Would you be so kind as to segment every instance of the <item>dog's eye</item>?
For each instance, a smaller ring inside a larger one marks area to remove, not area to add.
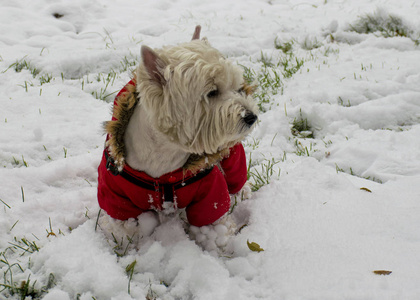
[[[245,91],[243,87],[242,87],[236,91],[241,94],[244,93],[245,93]]]
[[[209,98],[213,98],[218,96],[219,95],[219,91],[216,89],[211,91],[207,94],[208,99]]]

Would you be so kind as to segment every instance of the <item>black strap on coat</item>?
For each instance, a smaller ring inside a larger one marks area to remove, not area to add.
[[[132,175],[123,169],[122,171],[119,171],[115,164],[114,160],[105,149],[106,167],[109,172],[115,176],[120,176],[132,183],[144,189],[156,192],[163,192],[165,202],[174,202],[174,191],[194,183],[208,175],[212,171],[214,167],[209,168],[203,170],[195,175],[188,178],[187,179],[172,183],[160,184],[156,181],[151,182]]]

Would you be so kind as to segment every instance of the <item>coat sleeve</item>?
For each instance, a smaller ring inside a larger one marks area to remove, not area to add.
[[[230,198],[227,185],[223,175],[217,166],[215,166],[212,171],[212,172],[202,179],[192,202],[187,206],[186,210],[188,221],[191,225],[199,227],[212,224],[228,212],[230,207]]]
[[[229,193],[232,194],[238,193],[247,181],[247,173],[246,158],[244,149],[242,144],[238,143],[230,149],[230,155],[226,158],[221,161],[221,166],[224,172],[225,179],[228,187]]]

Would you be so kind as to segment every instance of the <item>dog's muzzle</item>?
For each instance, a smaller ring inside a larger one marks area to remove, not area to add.
[[[250,127],[257,121],[258,117],[258,116],[250,111],[247,111],[244,117],[243,116],[243,121]]]

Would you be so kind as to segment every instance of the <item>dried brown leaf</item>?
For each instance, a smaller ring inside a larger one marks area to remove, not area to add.
[[[254,242],[251,242],[250,244],[249,240],[247,240],[247,244],[249,249],[254,252],[259,252],[264,251],[264,249],[260,247],[260,245]]]
[[[384,270],[377,270],[373,271],[374,274],[379,275],[389,275],[393,272],[392,271]]]

